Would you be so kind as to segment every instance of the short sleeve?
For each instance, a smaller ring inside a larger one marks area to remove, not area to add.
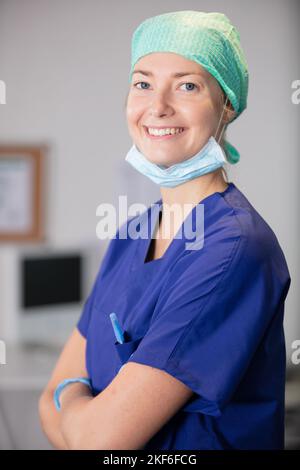
[[[277,308],[289,280],[284,265],[280,265],[277,258],[272,265],[272,259],[263,255],[243,234],[232,240],[225,240],[224,245],[202,254],[186,254],[171,271],[170,275],[162,289],[162,294],[157,304],[150,326],[139,345],[129,360],[164,370],[185,384],[194,391],[193,400],[194,409],[207,415],[220,416],[223,408],[229,401],[242,378]]]
[[[79,319],[76,325],[78,330],[84,338],[86,338],[92,309],[95,295],[97,282],[95,281],[92,289],[89,295],[84,304],[84,306]]]

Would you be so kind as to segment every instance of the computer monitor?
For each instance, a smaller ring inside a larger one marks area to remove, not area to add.
[[[52,255],[29,257],[24,257],[21,261],[21,307],[25,313],[30,309],[32,312],[39,311],[39,307],[60,305],[73,303],[82,301],[82,254],[58,254]]]

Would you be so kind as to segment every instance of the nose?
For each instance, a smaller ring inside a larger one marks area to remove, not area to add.
[[[153,96],[149,107],[151,116],[152,115],[161,117],[162,116],[169,115],[172,113],[172,109],[170,105],[169,104],[168,99],[165,93],[157,93]]]

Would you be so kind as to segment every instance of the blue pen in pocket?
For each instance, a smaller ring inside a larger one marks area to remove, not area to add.
[[[120,344],[124,343],[124,334],[116,315],[113,311],[109,316],[111,316],[110,317],[115,335],[115,336],[117,340]]]

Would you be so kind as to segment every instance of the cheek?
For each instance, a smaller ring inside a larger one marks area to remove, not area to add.
[[[126,110],[127,125],[129,133],[129,134],[134,142],[138,142],[137,141],[139,137],[139,131],[138,126],[141,119],[140,118],[140,114],[139,109],[136,108],[133,104],[134,103],[128,103]]]
[[[209,128],[214,125],[215,120],[216,116],[213,108],[209,105],[204,106],[203,104],[198,104],[200,105],[189,109],[185,114],[185,121],[191,128],[200,129]]]
[[[133,125],[136,119],[136,110],[133,106],[129,105],[128,105],[126,109],[126,114],[127,120],[129,125]]]
[[[133,97],[129,98],[128,99],[127,106],[126,110],[127,120],[133,125],[137,123],[143,114],[144,112],[144,107],[141,102]]]

